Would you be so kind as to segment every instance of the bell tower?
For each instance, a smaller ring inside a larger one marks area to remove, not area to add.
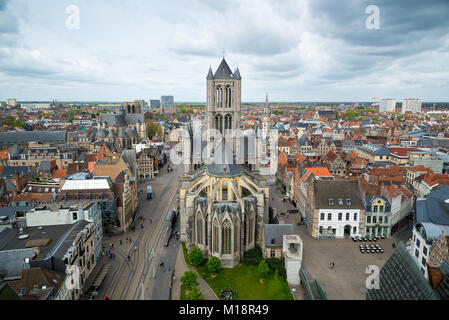
[[[206,110],[207,116],[207,129],[216,129],[222,136],[230,134],[240,128],[241,102],[241,78],[238,66],[233,73],[224,58],[224,56],[214,75],[210,66],[207,78],[207,106]],[[235,138],[232,144],[234,153],[236,149],[236,142]]]

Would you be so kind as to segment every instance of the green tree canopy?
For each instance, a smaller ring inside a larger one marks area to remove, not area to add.
[[[147,132],[150,139],[157,135],[160,136],[164,133],[163,132],[162,128],[159,123],[156,122],[151,120],[148,120],[147,123]]]
[[[207,267],[210,273],[211,272],[217,272],[221,267],[221,260],[217,257],[216,256],[212,256],[207,263]]]
[[[196,287],[191,288],[191,290],[187,296],[186,297],[187,300],[205,300],[205,298],[204,296],[199,289],[195,286]]]
[[[261,260],[258,267],[258,272],[260,275],[264,277],[268,277],[270,273],[271,272],[269,267],[265,260]]]
[[[203,254],[201,250],[198,246],[193,246],[189,253],[187,257],[189,263],[195,266],[199,266],[203,264],[204,263],[204,259]]]
[[[197,285],[198,285],[197,279],[197,275],[192,271],[186,271],[182,277],[180,279],[183,285],[189,288],[193,287]]]

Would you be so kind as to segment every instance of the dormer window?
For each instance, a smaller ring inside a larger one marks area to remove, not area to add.
[[[347,206],[351,205],[351,199],[346,199],[346,205],[349,205]]]
[[[341,206],[343,206],[343,199],[338,199],[338,204]]]
[[[329,205],[333,206],[334,204],[334,200],[332,199],[328,199],[329,203]]]

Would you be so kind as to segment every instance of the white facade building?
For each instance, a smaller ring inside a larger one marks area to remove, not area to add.
[[[396,107],[396,99],[390,98],[385,98],[380,101],[379,108],[379,112],[394,112]]]
[[[406,98],[408,99],[403,99],[402,106],[402,113],[410,112],[413,113],[420,113],[421,111],[422,102],[421,99],[413,98]]]
[[[338,238],[343,238],[347,235],[356,236],[361,235],[359,230],[360,222],[360,210],[348,209],[344,210],[336,209],[319,209],[319,216],[318,231],[321,237],[324,237],[326,234],[331,237]]]

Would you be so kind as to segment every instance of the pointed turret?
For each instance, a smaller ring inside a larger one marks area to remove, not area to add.
[[[239,80],[241,80],[241,77],[238,66],[237,67],[234,72],[234,79]]]
[[[211,67],[212,66],[210,66],[206,80],[207,79],[210,80],[208,79],[213,79],[214,77],[213,78],[213,73]]]

